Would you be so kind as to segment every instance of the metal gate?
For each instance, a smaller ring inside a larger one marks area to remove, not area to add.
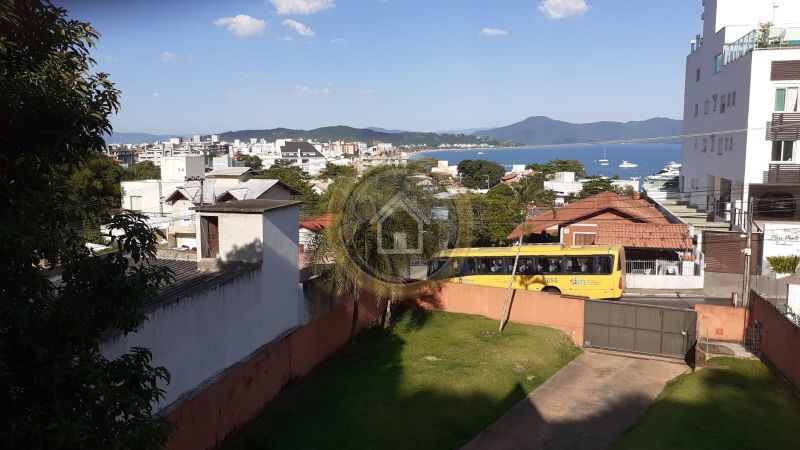
[[[604,301],[587,300],[585,304],[585,346],[680,358],[684,358],[696,342],[696,310]]]

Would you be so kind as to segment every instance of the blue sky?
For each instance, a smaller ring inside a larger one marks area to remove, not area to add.
[[[684,63],[690,40],[700,29],[700,0],[238,0],[188,1],[63,0],[56,3],[68,9],[72,17],[91,22],[102,34],[95,56],[98,70],[108,72],[122,92],[122,109],[113,121],[116,132],[188,133],[283,127],[305,129],[338,124],[430,131],[506,125],[536,114],[574,122],[641,120],[655,116],[682,117]]]

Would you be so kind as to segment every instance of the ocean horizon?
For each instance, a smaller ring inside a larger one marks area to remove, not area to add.
[[[609,177],[617,176],[621,179],[630,179],[634,177],[643,177],[657,172],[670,162],[681,162],[681,144],[650,143],[640,144],[593,145],[574,147],[527,147],[472,149],[438,149],[415,152],[410,159],[419,159],[427,157],[448,161],[448,165],[455,165],[466,159],[481,159],[495,162],[505,167],[508,172],[514,164],[523,164],[542,163],[556,159],[574,159],[580,161],[586,169],[588,176],[597,175]],[[639,165],[635,168],[621,168],[617,166],[625,160]],[[598,160],[602,159],[604,147],[609,166],[601,166]]]

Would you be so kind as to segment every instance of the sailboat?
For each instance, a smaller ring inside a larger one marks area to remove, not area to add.
[[[601,166],[608,166],[609,164],[609,159],[608,161],[606,154],[606,150],[604,146],[603,152],[604,150],[604,154],[603,159],[598,160]]]

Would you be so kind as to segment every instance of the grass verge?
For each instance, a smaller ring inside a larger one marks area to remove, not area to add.
[[[685,448],[724,449],[743,448],[776,449],[797,448],[800,434],[800,401],[781,379],[760,361],[729,358],[714,358],[708,362],[707,368],[691,374],[683,375],[671,380],[655,402],[638,422],[624,433],[612,448],[617,449],[672,449]]]
[[[470,440],[581,352],[564,333],[554,329],[510,323],[501,335],[497,333],[497,321],[462,314],[408,311],[401,315],[391,332],[372,328],[359,335],[354,350],[324,364],[311,375],[284,393],[260,415],[223,445],[227,449],[297,448],[310,449],[335,448],[362,449],[387,448],[458,448]]]

